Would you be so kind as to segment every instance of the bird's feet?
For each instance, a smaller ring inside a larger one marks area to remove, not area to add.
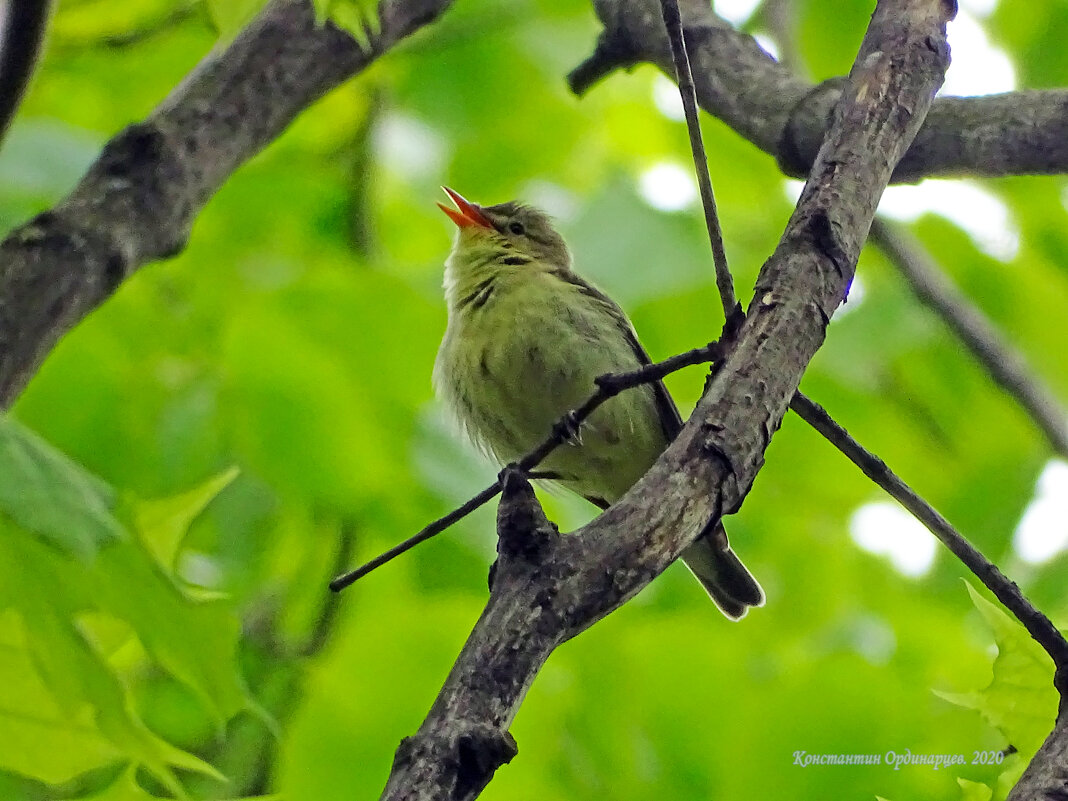
[[[582,445],[582,439],[581,432],[582,424],[578,419],[574,411],[568,411],[554,426],[553,433],[557,437],[564,443],[574,446],[578,446]]]

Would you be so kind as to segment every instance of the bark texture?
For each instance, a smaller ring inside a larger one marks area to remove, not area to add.
[[[758,147],[777,158],[785,173],[803,178],[813,162],[845,83],[840,78],[814,86],[778,63],[749,36],[734,29],[701,0],[680,0],[688,47],[700,106]],[[1068,172],[1068,90],[1042,90],[970,98],[946,97],[936,99],[916,139],[895,169],[891,182],[914,182],[925,176],[1045,174]],[[647,61],[674,78],[671,53],[660,17],[659,0],[593,0],[604,29],[596,50],[570,77],[571,88],[580,94],[615,69]]]
[[[1068,797],[1068,707],[1068,669],[1059,668],[1056,683],[1061,694],[1061,705],[1054,729],[1040,748],[1017,783],[1008,795],[1006,801],[1062,801]]]
[[[317,25],[310,0],[275,0],[227,49],[210,54],[147,119],[127,128],[109,142],[98,159],[68,197],[59,204],[11,233],[0,245],[0,407],[9,406],[58,339],[110,295],[126,277],[146,263],[174,255],[184,247],[194,219],[206,202],[236,169],[277,137],[304,108],[335,86],[363,69],[391,46],[444,11],[452,0],[387,0],[381,4],[381,32],[366,50],[332,24]]]

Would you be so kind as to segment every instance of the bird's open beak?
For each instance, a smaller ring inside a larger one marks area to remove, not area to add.
[[[443,204],[438,203],[439,208],[461,229],[472,226],[478,226],[491,229],[493,226],[489,219],[485,216],[477,205],[469,202],[458,193],[447,187],[441,187],[456,206],[458,210],[453,209]]]

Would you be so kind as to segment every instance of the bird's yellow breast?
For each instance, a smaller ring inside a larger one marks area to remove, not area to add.
[[[435,381],[439,394],[475,441],[502,463],[514,461],[543,441],[562,414],[581,405],[595,390],[594,378],[605,373],[632,371],[641,365],[612,317],[592,299],[548,270],[529,269],[501,274],[457,294],[457,302],[450,305],[448,327],[435,365]],[[581,494],[613,502],[645,472],[666,444],[650,388],[644,386],[624,393],[603,405],[580,429],[580,443],[561,445],[539,469],[560,473],[560,483]]]

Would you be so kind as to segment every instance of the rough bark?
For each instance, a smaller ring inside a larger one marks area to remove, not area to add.
[[[700,106],[761,149],[777,158],[785,173],[807,175],[844,85],[839,78],[814,86],[775,61],[751,37],[734,29],[702,0],[681,1],[687,41]],[[922,128],[895,170],[891,182],[912,182],[929,175],[971,175],[1050,174],[1068,171],[1068,90],[1045,90],[966,98],[946,97],[936,99]],[[617,68],[643,62],[651,62],[673,78],[672,56],[660,17],[658,0],[594,0],[595,9],[605,28],[595,53],[570,76],[573,90],[580,93]]]
[[[624,603],[665,569],[710,521],[739,508],[763,462],[763,454],[824,335],[829,319],[845,296],[879,199],[894,167],[919,128],[949,61],[944,29],[956,6],[941,0],[881,0],[877,9],[806,187],[776,251],[761,270],[755,296],[735,350],[726,358],[684,430],[644,478],[603,515],[573,534],[561,538],[544,518],[527,486],[513,478],[506,481],[498,521],[501,554],[490,600],[423,725],[399,750],[383,799],[473,799],[514,751],[507,729],[536,673],[553,649]]]
[[[304,108],[335,86],[360,71],[391,46],[444,11],[452,0],[387,0],[381,4],[381,32],[364,51],[352,37],[329,24],[316,25],[310,0],[276,0],[226,49],[210,54],[147,119],[127,128],[109,142],[98,159],[68,197],[59,204],[11,233],[0,245],[0,407],[9,405],[59,338],[110,295],[124,279],[146,263],[174,255],[183,248],[197,213],[235,170],[279,135]]]
[[[1068,696],[1068,676],[1062,667],[1058,672],[1056,683],[1061,693],[1061,705],[1055,727],[1038,751],[1017,783],[1009,793],[1005,801],[1062,801],[1068,797],[1068,712],[1066,700]]]

